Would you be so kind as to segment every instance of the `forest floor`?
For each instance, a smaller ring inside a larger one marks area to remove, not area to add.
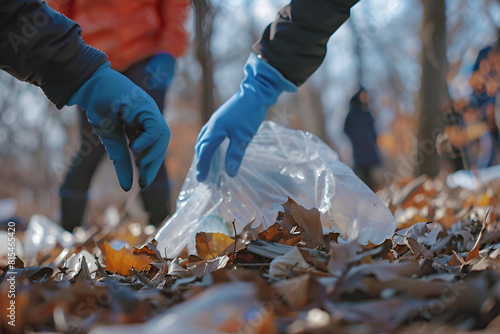
[[[391,185],[378,193],[394,214],[398,224],[395,234],[380,245],[337,242],[339,234],[323,235],[318,210],[306,209],[290,199],[285,203],[276,223],[266,229],[249,225],[234,237],[218,233],[197,233],[195,254],[180,253],[176,258],[166,258],[164,250],[157,249],[153,229],[123,219],[114,229],[104,225],[78,231],[75,245],[66,247],[52,238],[48,248],[36,248],[36,237],[22,226],[6,225],[1,228],[10,250],[3,255],[0,290],[1,332],[121,333],[156,332],[191,333],[498,333],[500,329],[500,258],[499,183],[492,183],[476,191],[448,188],[442,178],[431,179],[423,177]],[[22,244],[25,251],[37,249],[36,258],[28,260],[12,255],[15,244]]]

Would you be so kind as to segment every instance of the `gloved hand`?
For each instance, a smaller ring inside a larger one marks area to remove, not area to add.
[[[164,52],[161,52],[151,57],[144,68],[144,73],[146,76],[145,88],[153,90],[165,90],[169,86],[172,81],[174,76],[175,68],[176,61],[174,57],[169,54]]]
[[[151,184],[164,160],[170,137],[170,131],[160,111],[152,98],[123,75],[111,69],[109,62],[100,67],[92,76],[70,99],[68,105],[77,105],[86,111],[87,117],[94,131],[105,147],[110,159],[113,161],[120,185],[126,191],[130,190],[133,180],[133,168],[125,131],[126,129],[139,135],[130,142],[130,148],[135,154],[135,161],[139,169],[139,183],[142,189]]]
[[[246,149],[261,124],[265,119],[268,108],[275,104],[280,94],[284,91],[296,91],[297,87],[289,81],[277,70],[256,55],[252,53],[246,62],[244,70],[245,76],[238,91],[217,110],[213,113],[209,120],[203,127],[198,137],[195,147],[197,158],[196,164],[198,181],[203,182],[208,176],[212,156],[225,137],[229,137],[230,141],[225,158],[225,169],[229,176],[236,176],[240,167]]]

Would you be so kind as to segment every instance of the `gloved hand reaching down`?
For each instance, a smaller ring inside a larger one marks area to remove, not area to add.
[[[124,76],[110,68],[109,62],[100,67],[92,76],[70,99],[68,105],[78,105],[84,110],[93,129],[105,147],[110,159],[113,161],[120,185],[126,191],[130,190],[133,180],[133,167],[125,130],[131,130],[137,132],[139,136],[130,143],[130,148],[135,155],[135,162],[139,169],[139,185],[144,188],[151,184],[164,160],[170,137],[170,131],[162,115],[153,99],[141,89]]]
[[[198,181],[203,182],[207,177],[209,173],[211,158],[226,136],[230,140],[225,159],[225,169],[229,176],[236,176],[248,145],[265,119],[268,108],[275,104],[280,94],[284,91],[293,92],[297,90],[296,86],[288,80],[277,70],[253,53],[249,56],[244,69],[245,77],[240,86],[240,90],[236,93],[217,110],[213,113],[209,120],[203,127],[198,137],[195,147],[197,159],[196,167]]]

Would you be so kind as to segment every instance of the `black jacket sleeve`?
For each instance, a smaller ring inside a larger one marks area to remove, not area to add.
[[[20,80],[29,82],[40,87],[51,101],[59,108],[63,107],[83,83],[87,81],[97,68],[107,61],[107,57],[104,53],[85,44],[81,37],[81,28],[74,22],[52,9],[41,0],[0,0],[0,69],[4,70]]]
[[[330,36],[350,17],[350,8],[360,0],[292,0],[289,4],[280,10],[275,21],[266,28],[260,40],[253,47],[253,51],[260,55],[271,65],[278,70],[289,80],[299,87],[321,64],[326,54],[326,45]]]

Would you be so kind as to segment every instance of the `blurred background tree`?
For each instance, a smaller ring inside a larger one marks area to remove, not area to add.
[[[342,130],[350,98],[357,90],[360,83],[368,90],[379,136],[378,141],[383,157],[383,172],[380,177],[384,184],[423,173],[436,174],[446,162],[436,156],[434,148],[427,150],[428,139],[434,140],[437,132],[442,129],[442,104],[448,95],[453,101],[467,99],[471,93],[469,82],[475,59],[480,49],[497,41],[496,29],[500,24],[500,2],[495,0],[362,0],[353,9],[350,21],[339,29],[328,43],[328,53],[323,64],[299,90],[298,94],[284,94],[269,112],[269,118],[283,125],[313,132],[332,146],[346,163],[352,164],[351,146]],[[172,138],[167,160],[174,196],[181,186],[192,159],[195,140],[201,126],[214,110],[237,90],[243,75],[242,69],[252,45],[259,37],[265,26],[273,20],[278,9],[289,0],[193,0],[193,12],[186,25],[192,33],[191,51],[178,62],[177,76],[169,93],[167,120],[172,131]],[[18,202],[18,214],[28,217],[35,212],[45,213],[55,219],[58,206],[57,188],[76,149],[76,111],[70,108],[57,111],[37,88],[18,82],[2,71],[0,81],[0,198],[15,198]],[[135,195],[120,191],[111,164],[104,163],[94,181],[89,210],[97,213],[110,204],[120,206]]]
[[[448,96],[446,78],[447,67],[446,48],[446,25],[445,0],[422,0],[423,10],[423,19],[421,31],[422,50],[421,63],[422,70],[421,83],[416,119],[417,119],[417,141],[416,150],[417,162],[416,175],[422,174],[426,174],[432,177],[436,176],[439,172],[440,168],[440,163],[435,144],[438,133],[442,131],[443,127],[442,107]]]

